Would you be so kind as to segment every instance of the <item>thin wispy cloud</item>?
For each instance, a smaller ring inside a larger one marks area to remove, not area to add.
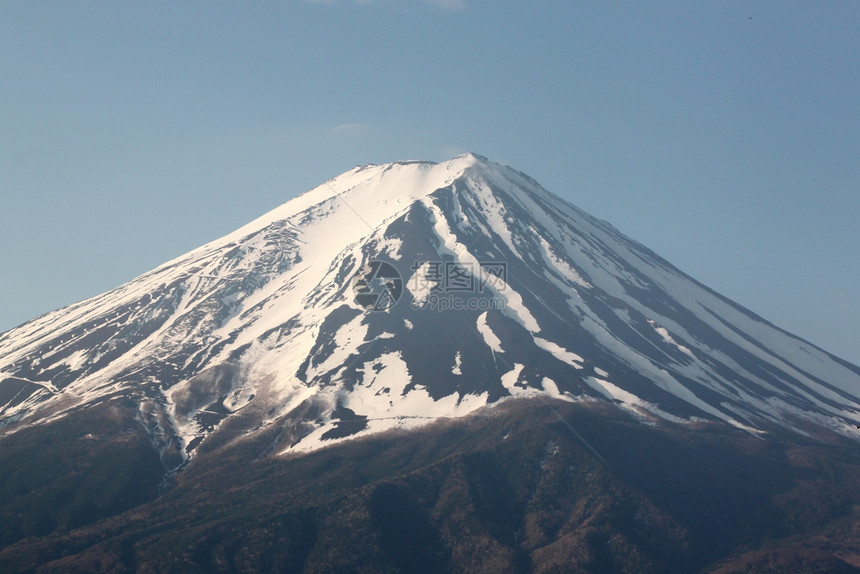
[[[342,134],[348,134],[355,133],[369,129],[369,125],[361,123],[345,123],[333,127],[330,129],[330,133],[339,135]]]
[[[423,0],[425,4],[441,9],[449,11],[463,11],[467,9],[466,3],[461,0]]]
[[[306,2],[314,4],[336,5],[343,4],[352,4],[360,6],[396,6],[400,8],[419,5],[420,4],[441,10],[448,11],[463,11],[467,9],[466,3],[462,0],[306,0]]]
[[[453,145],[449,145],[444,147],[442,151],[442,156],[445,160],[451,158],[466,154],[470,150],[457,146]]]

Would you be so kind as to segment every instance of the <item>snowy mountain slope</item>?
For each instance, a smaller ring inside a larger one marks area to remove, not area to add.
[[[159,267],[110,292],[45,315],[0,335],[0,425],[8,433],[119,397],[137,406],[138,420],[162,449],[179,448],[186,456],[214,432],[234,436],[281,428],[275,452],[308,450],[352,436],[461,415],[510,396],[548,396],[574,401],[609,400],[646,421],[720,420],[755,433],[782,427],[805,433],[828,431],[857,438],[860,421],[860,369],[774,326],[696,282],[646,248],[541,188],[529,177],[471,154],[443,163],[405,162],[356,168],[292,200],[238,230]]]

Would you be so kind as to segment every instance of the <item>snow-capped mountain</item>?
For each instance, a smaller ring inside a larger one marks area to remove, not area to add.
[[[200,443],[219,433],[230,440],[266,429],[279,429],[271,452],[305,451],[348,438],[396,427],[413,427],[441,417],[458,417],[509,397],[548,397],[570,401],[609,401],[649,423],[663,420],[683,424],[712,419],[758,434],[782,427],[806,434],[829,432],[860,438],[860,369],[780,329],[693,280],[648,249],[554,195],[523,174],[470,153],[444,163],[406,162],[358,167],[286,203],[236,231],[169,262],[109,292],[39,317],[0,336],[0,433],[12,433],[97,404],[119,401],[136,408],[137,419],[160,449],[187,458]]]

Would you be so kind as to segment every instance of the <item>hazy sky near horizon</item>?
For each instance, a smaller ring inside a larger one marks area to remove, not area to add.
[[[358,164],[411,159],[443,160],[469,150],[526,172],[543,186],[640,241],[701,282],[786,329],[856,364],[860,357],[860,2],[527,2],[460,0],[347,0],[264,2],[0,2],[0,332],[51,310],[108,290],[170,259],[229,232],[304,191]]]

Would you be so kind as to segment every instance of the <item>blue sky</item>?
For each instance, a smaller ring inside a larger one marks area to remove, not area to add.
[[[311,2],[0,2],[0,332],[45,312],[110,289],[163,262],[230,231],[326,179],[357,165],[407,159],[441,160],[471,150],[527,173],[551,190],[637,239],[700,281],[785,328],[842,357],[860,364],[860,69],[860,2],[524,2],[461,0],[334,0]],[[300,160],[266,125],[274,127],[305,160]]]

